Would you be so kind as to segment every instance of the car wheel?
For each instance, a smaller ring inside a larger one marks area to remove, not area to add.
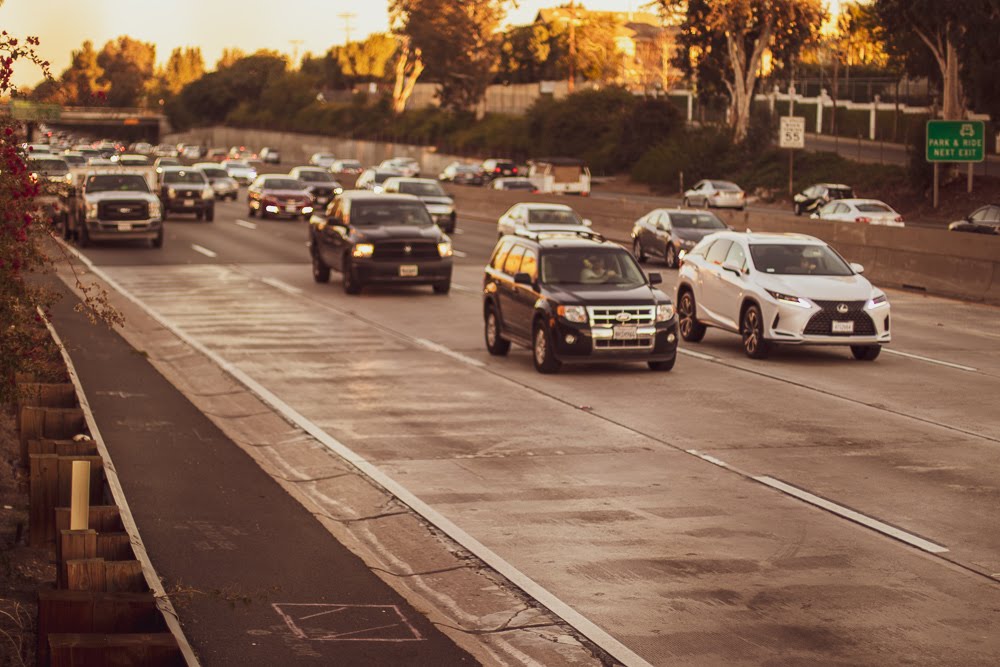
[[[705,325],[699,322],[696,317],[696,304],[694,294],[689,290],[685,290],[680,297],[677,307],[680,334],[683,340],[687,342],[700,342],[705,336],[707,329]]]
[[[744,350],[747,356],[753,359],[765,359],[770,351],[770,343],[764,337],[764,330],[763,319],[760,309],[757,305],[749,305],[745,310],[742,320],[741,330]]]
[[[255,217],[257,212],[256,211],[252,206],[248,206],[248,217]]]
[[[353,295],[361,294],[362,285],[354,273],[353,267],[349,257],[345,257],[343,262],[342,279],[343,288],[346,294]]]
[[[450,290],[451,284],[450,279],[449,281],[436,283],[432,286],[435,294],[444,295],[448,294]]]
[[[316,283],[325,283],[329,282],[331,272],[330,267],[325,264],[320,257],[318,251],[314,250],[311,252],[312,258],[312,272],[313,278]]]
[[[484,332],[486,347],[489,353],[494,356],[506,356],[510,350],[511,342],[501,337],[499,321],[495,308],[491,306],[486,312]]]
[[[547,328],[542,320],[539,319],[535,321],[533,333],[533,343],[532,348],[534,365],[537,371],[544,374],[550,374],[558,372],[562,365],[560,361],[556,359],[553,353],[553,347],[550,335]]]
[[[875,344],[877,345],[850,345],[852,354],[855,359],[862,361],[873,361],[880,355],[881,345]]]
[[[665,252],[665,261],[668,268],[677,268],[678,264],[678,256],[676,248],[672,243],[668,243]]]
[[[196,221],[200,221],[204,220],[206,214],[202,211],[197,211],[196,214]]]
[[[155,238],[151,240],[151,246],[158,249],[163,247],[164,239],[165,234],[163,228],[161,227],[158,234]]]
[[[690,207],[690,202],[689,198],[685,197],[683,200],[682,205],[685,209]]]
[[[214,220],[214,207],[207,209],[207,210],[205,214],[205,220],[209,222],[213,222]]]
[[[638,261],[642,263],[646,262],[648,258],[643,249],[641,241],[639,238],[635,238],[633,244],[633,255]]]
[[[794,214],[797,216],[801,216],[802,212],[802,209],[801,204],[795,202],[794,207]]]
[[[260,216],[262,220],[270,219],[270,215],[265,208],[264,209],[263,207],[259,209]]]
[[[650,361],[646,363],[651,371],[662,372],[670,371],[674,367],[676,360],[676,353],[673,358],[663,361]]]
[[[711,206],[710,201],[708,197],[704,197],[702,204],[702,207],[707,210],[711,208]]]

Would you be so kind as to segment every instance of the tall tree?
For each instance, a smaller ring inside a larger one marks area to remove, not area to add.
[[[509,0],[465,0],[461,2],[450,0],[390,0],[390,13],[398,30],[409,39],[412,53],[419,51],[429,73],[439,85],[438,97],[443,107],[459,110],[472,109],[480,102],[490,81],[490,75],[498,59],[498,31]]]
[[[138,41],[127,36],[120,36],[115,40],[109,41],[97,56],[97,62],[104,70],[99,81],[109,86],[107,95],[108,105],[115,107],[130,107],[139,106],[145,101],[147,89],[154,80],[155,56],[155,44]]]
[[[232,66],[235,63],[248,55],[243,51],[235,46],[230,48],[224,48],[220,57],[216,64],[216,70]]]
[[[159,74],[164,92],[174,95],[178,93],[184,86],[200,78],[205,72],[204,61],[200,47],[190,47],[182,48],[178,47],[174,49],[163,68]]]
[[[371,81],[377,81],[385,79],[390,71],[393,59],[397,54],[400,45],[396,38],[386,34],[376,33],[368,36],[364,41],[348,43],[337,50],[337,61],[345,75],[358,82]]]
[[[85,41],[79,50],[73,50],[70,65],[62,74],[60,78],[62,103],[69,105],[86,106],[95,104],[106,94],[108,87],[103,81],[104,77],[104,70],[98,61],[98,54],[91,41]]]
[[[696,79],[699,86],[723,86],[729,99],[729,120],[735,141],[741,142],[746,137],[749,126],[751,108],[765,52],[769,51],[777,63],[789,63],[795,60],[804,45],[814,39],[825,15],[820,0],[658,0],[663,11],[669,14],[683,12],[680,41],[683,53],[678,65]]]

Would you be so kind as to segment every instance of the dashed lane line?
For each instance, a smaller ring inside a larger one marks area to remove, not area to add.
[[[257,224],[253,222],[247,221],[242,219],[238,219],[234,221],[236,225],[252,230],[257,230]]]
[[[289,284],[279,279],[270,277],[261,277],[261,282],[292,295],[298,295],[302,294],[302,289]]]
[[[218,256],[216,252],[197,244],[191,244],[191,248],[197,252],[206,256],[210,258],[215,258]]]
[[[888,354],[904,357],[960,370],[971,372],[981,372],[977,368],[940,360],[892,349],[887,347],[883,347],[882,351]]]

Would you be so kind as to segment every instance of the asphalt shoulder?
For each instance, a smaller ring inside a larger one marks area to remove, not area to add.
[[[154,368],[145,356],[105,325],[94,325],[74,308],[79,299],[54,277],[47,286],[62,296],[52,309],[52,321],[70,355],[111,456],[147,551],[177,610],[182,627],[203,665],[470,665],[479,664],[373,572],[362,560],[339,542],[249,456]]]

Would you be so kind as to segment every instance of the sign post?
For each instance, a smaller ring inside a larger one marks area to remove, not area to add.
[[[789,183],[788,192],[790,196],[794,194],[793,180],[794,174],[794,150],[804,148],[805,128],[805,118],[796,116],[784,116],[780,118],[779,139],[779,147],[789,149]]]
[[[928,120],[926,128],[926,160],[934,165],[934,182],[933,205],[936,209],[938,205],[939,173],[938,163],[968,163],[967,191],[971,194],[973,183],[973,163],[985,161],[985,125],[983,121],[952,120]]]

